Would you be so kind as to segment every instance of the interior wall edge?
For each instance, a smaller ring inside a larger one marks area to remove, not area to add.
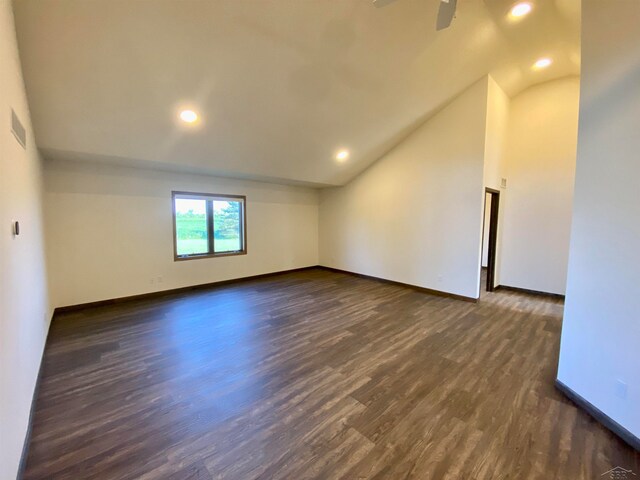
[[[44,219],[42,161],[35,141],[30,108],[25,88],[21,59],[16,36],[13,3],[8,0],[1,0],[0,6],[0,169],[0,222],[3,226],[0,239],[0,479],[11,479],[18,475],[28,431],[35,392],[51,318],[51,299],[48,285]],[[12,130],[12,110],[24,129],[24,135],[13,135]],[[15,221],[21,225],[19,235],[14,229]]]
[[[90,308],[97,308],[116,304],[149,299],[161,298],[167,296],[190,292],[198,290],[208,289],[233,284],[251,281],[296,272],[308,270],[321,267],[318,265],[311,265],[290,269],[267,272],[249,276],[231,278],[202,284],[186,285],[186,286],[121,297],[99,300],[80,304],[60,306],[55,308],[53,313],[52,322],[57,315],[78,311]]]
[[[559,379],[555,379],[555,387],[562,392],[568,398],[580,408],[586,412],[598,422],[620,438],[630,446],[640,453],[640,438],[627,429],[575,391],[569,387]]]
[[[384,283],[391,284],[408,288],[427,294],[449,298],[473,303],[477,303],[480,297],[469,297],[441,290],[437,290],[394,280],[365,274],[341,269],[324,265],[318,265],[317,268],[339,273],[350,275],[361,278],[378,281]]]

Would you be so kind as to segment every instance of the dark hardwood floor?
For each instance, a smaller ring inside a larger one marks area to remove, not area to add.
[[[407,288],[317,269],[151,300],[137,301],[60,315],[53,322],[46,351],[25,478],[30,479],[384,479],[595,479],[617,464],[640,474],[640,455],[581,411],[554,388],[562,311],[562,301],[518,293],[484,293],[478,304],[434,296]]]

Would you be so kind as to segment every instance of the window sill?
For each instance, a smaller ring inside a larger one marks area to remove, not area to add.
[[[184,261],[198,259],[225,257],[244,255],[246,255],[248,251],[244,251],[230,252],[222,252],[218,253],[197,255],[179,256],[174,255],[174,261],[178,262],[179,261]]]

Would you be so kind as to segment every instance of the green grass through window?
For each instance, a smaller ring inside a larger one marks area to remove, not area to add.
[[[206,215],[190,213],[176,213],[177,251],[178,255],[204,254],[208,253],[208,244],[206,220]],[[215,252],[220,253],[237,251],[241,250],[241,242],[239,236],[239,231],[228,228],[223,232],[224,238],[215,238]]]

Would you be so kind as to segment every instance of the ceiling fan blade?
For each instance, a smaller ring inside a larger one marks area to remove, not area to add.
[[[396,1],[397,0],[373,0],[373,4],[377,7],[380,8],[385,6]]]
[[[437,19],[436,26],[436,30],[441,30],[449,27],[455,15],[456,7],[457,0],[441,0],[440,2]]]

